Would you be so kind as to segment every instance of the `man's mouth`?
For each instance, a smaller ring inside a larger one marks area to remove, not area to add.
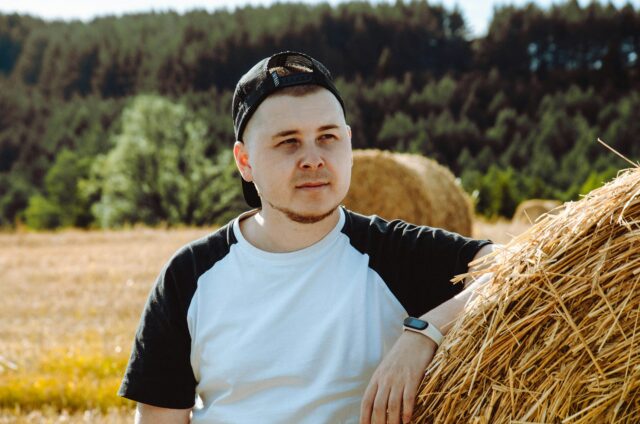
[[[307,182],[296,186],[296,188],[305,189],[317,189],[326,186],[330,185],[329,184],[328,182]]]

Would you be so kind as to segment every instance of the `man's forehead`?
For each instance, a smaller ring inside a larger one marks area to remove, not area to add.
[[[346,124],[340,103],[327,89],[303,96],[293,96],[287,95],[268,97],[259,107],[247,125],[247,129],[257,130],[269,137],[289,131],[310,131],[327,130],[329,126],[340,128]]]

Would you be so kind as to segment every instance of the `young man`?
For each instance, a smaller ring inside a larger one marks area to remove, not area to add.
[[[339,206],[350,186],[352,159],[350,127],[346,124],[344,104],[325,66],[303,53],[283,52],[262,60],[241,78],[235,90],[232,109],[236,138],[234,153],[248,204],[254,208],[212,234],[180,249],[162,270],[145,308],[119,394],[138,402],[136,423],[397,423],[410,421],[419,382],[449,324],[460,314],[473,289],[449,283],[453,276],[467,271],[467,263],[491,251],[490,242],[469,239],[442,230],[358,215]],[[196,395],[202,400],[202,407],[192,408]]]

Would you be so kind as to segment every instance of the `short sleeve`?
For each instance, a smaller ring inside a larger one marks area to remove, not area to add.
[[[353,246],[361,252],[369,256],[369,266],[377,272],[410,315],[419,316],[449,299],[464,289],[463,284],[454,284],[450,281],[454,276],[467,272],[469,263],[481,247],[492,242],[488,240],[477,240],[438,228],[414,225],[400,220],[387,221],[377,216],[366,217],[349,211],[349,217],[343,231],[347,232]]]
[[[139,402],[165,408],[185,409],[194,406],[196,382],[190,362],[190,352],[191,340],[187,322],[187,311],[197,283],[188,267],[181,266],[181,263],[188,262],[189,250],[175,256],[164,268],[159,275],[150,293],[143,311],[136,334],[129,362],[118,393],[121,396]]]

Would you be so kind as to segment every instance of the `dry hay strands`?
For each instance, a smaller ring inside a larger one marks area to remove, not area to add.
[[[620,172],[617,178],[577,202],[569,202],[558,215],[547,215],[501,250],[491,255],[494,262],[487,271],[493,272],[493,280],[480,289],[477,297],[467,305],[467,312],[455,323],[429,367],[419,391],[414,418],[415,423],[636,423],[640,418],[640,167]]]
[[[558,214],[560,211],[561,202],[557,200],[547,199],[530,199],[522,202],[518,205],[512,219],[513,222],[527,224],[535,223],[542,215],[549,213]]]
[[[454,176],[448,169],[434,161],[420,155],[395,153],[377,150],[354,150],[353,154],[352,183],[344,203],[347,208],[366,215],[374,214],[387,219],[401,219],[415,224],[439,227],[465,235],[471,236],[473,212],[470,199],[456,181]]]

